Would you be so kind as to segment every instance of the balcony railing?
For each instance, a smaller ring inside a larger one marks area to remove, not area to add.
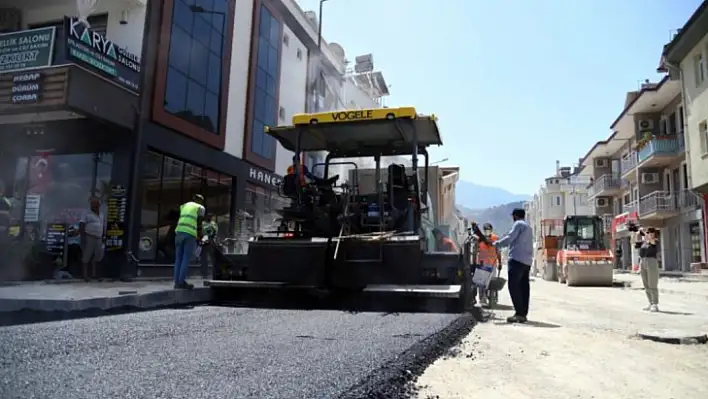
[[[606,174],[601,176],[596,179],[588,190],[588,196],[592,197],[593,196],[601,194],[603,191],[607,190],[616,189],[620,188],[620,178],[616,176],[610,174]]]
[[[669,137],[655,138],[646,143],[639,151],[637,156],[639,164],[640,163],[653,156],[674,156],[679,154],[679,139],[675,136],[667,136]]]
[[[622,206],[622,212],[625,213],[629,213],[634,212],[638,210],[638,202],[635,200]]]
[[[678,147],[678,152],[681,153],[685,152],[685,138],[684,133],[680,133],[677,135]]]
[[[623,175],[633,170],[637,166],[638,162],[638,157],[636,152],[631,152],[627,158],[623,158],[620,162],[620,170],[622,175]]]
[[[614,218],[614,214],[604,214],[602,215],[603,227],[605,232],[610,232],[612,229],[612,223]]]
[[[642,215],[655,212],[674,212],[677,208],[677,201],[678,197],[677,194],[667,191],[655,191],[641,198],[639,204],[639,214]]]
[[[696,194],[690,190],[683,190],[678,193],[678,205],[682,210],[695,209],[700,208],[702,204],[702,199]]]

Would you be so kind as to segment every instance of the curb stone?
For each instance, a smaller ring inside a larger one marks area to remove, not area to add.
[[[209,302],[211,298],[211,290],[204,287],[197,287],[192,290],[168,290],[139,294],[134,294],[84,299],[79,300],[7,299],[0,300],[0,326],[23,324],[46,321],[71,319],[159,309],[169,307],[200,304]]]

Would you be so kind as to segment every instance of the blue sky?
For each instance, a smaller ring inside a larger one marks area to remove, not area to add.
[[[501,187],[515,193],[531,194],[536,191],[544,178],[554,173],[556,158],[564,164],[576,163],[596,141],[604,139],[610,134],[609,126],[622,110],[626,92],[637,88],[643,79],[659,80],[661,76],[656,73],[662,47],[669,40],[671,32],[682,26],[702,1],[698,0],[509,0],[486,1],[467,0],[329,0],[324,4],[323,35],[327,41],[341,43],[351,61],[357,55],[373,53],[375,67],[383,72],[391,91],[387,106],[414,105],[420,112],[437,114],[445,146],[433,150],[432,159],[450,158],[447,163],[461,166],[461,179],[484,185]],[[319,0],[297,0],[303,9],[317,11]]]

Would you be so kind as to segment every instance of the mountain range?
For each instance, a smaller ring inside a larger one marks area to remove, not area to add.
[[[516,208],[522,208],[524,201],[515,201],[483,209],[470,209],[460,205],[457,206],[461,211],[464,217],[481,225],[485,223],[491,223],[496,233],[501,235],[509,231],[513,222],[511,215],[512,211]]]
[[[487,223],[491,223],[498,234],[503,234],[510,230],[512,224],[511,213],[513,209],[523,207],[523,203],[531,198],[531,195],[515,194],[501,188],[480,185],[466,181],[458,181],[456,187],[456,198],[457,206],[465,217],[480,224]]]
[[[531,200],[531,195],[519,194],[515,194],[501,188],[488,186],[479,185],[471,182],[459,180],[456,185],[456,191],[455,195],[457,204],[469,209],[483,209],[513,202]]]

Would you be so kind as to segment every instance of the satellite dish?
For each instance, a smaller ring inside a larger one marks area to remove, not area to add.
[[[337,43],[329,43],[328,45],[331,51],[335,55],[341,60],[345,59],[345,52],[341,45]]]

